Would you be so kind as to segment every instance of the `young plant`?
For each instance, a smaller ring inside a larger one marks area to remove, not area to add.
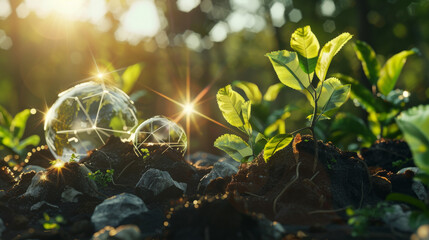
[[[351,97],[355,103],[363,108],[368,114],[369,128],[361,121],[351,114],[342,116],[339,120],[343,122],[335,125],[332,130],[339,132],[343,131],[349,133],[350,129],[353,129],[356,133],[363,141],[363,145],[370,145],[377,138],[387,137],[394,138],[398,136],[400,132],[396,125],[394,120],[404,108],[409,98],[410,93],[406,91],[398,89],[394,90],[398,78],[408,57],[417,53],[418,49],[405,50],[396,54],[386,61],[383,67],[381,67],[371,46],[364,42],[360,41],[356,41],[354,48],[356,54],[362,65],[365,75],[371,86],[368,90],[362,83],[348,76],[338,74],[334,75],[339,78],[344,84],[351,84]],[[344,123],[354,124],[353,128],[349,125]]]
[[[298,108],[290,105],[288,105],[281,109],[274,109],[273,104],[282,89],[284,89],[285,85],[281,83],[270,85],[264,95],[262,93],[257,85],[253,83],[244,81],[234,81],[231,86],[241,89],[245,94],[248,100],[251,101],[252,107],[251,124],[256,131],[263,133],[267,137],[272,137],[277,134],[282,134],[286,133],[286,127],[285,120],[291,116],[291,111]]]
[[[22,111],[13,117],[11,115],[7,110],[0,106],[0,150],[4,149],[10,153],[14,153],[23,156],[26,152],[26,147],[30,145],[38,145],[40,141],[39,136],[35,135],[30,136],[26,139],[22,139],[28,119],[31,114],[31,109],[26,109]]]
[[[340,50],[352,37],[349,33],[342,33],[337,37],[326,43],[319,53],[320,46],[316,37],[312,32],[310,26],[306,26],[296,30],[292,35],[290,44],[293,51],[283,50],[265,54],[270,60],[279,79],[283,84],[306,95],[313,109],[312,114],[308,116],[310,123],[308,127],[305,127],[289,134],[279,134],[271,138],[266,145],[264,149],[264,157],[266,161],[276,152],[285,147],[292,141],[294,133],[307,129],[310,130],[313,136],[315,147],[315,155],[314,170],[316,166],[318,156],[317,145],[314,130],[316,124],[318,120],[328,119],[333,116],[337,109],[347,100],[350,90],[350,84],[344,85],[336,78],[326,78],[329,67],[333,58]],[[315,82],[314,78],[315,74],[318,78],[318,83],[316,87],[314,86]]]
[[[245,101],[243,97],[232,89],[231,85],[227,85],[226,87],[220,89],[217,94],[217,103],[226,121],[231,125],[237,128],[247,136],[248,140],[244,141],[241,137],[231,134],[225,134],[216,139],[214,146],[224,151],[235,160],[239,162],[245,162],[252,161],[262,150],[266,142],[264,135],[254,130],[250,122],[251,114],[251,101]]]
[[[88,173],[88,177],[92,180],[94,180],[97,184],[97,185],[105,187],[107,186],[107,184],[113,181],[114,169],[109,169],[104,173],[103,173],[99,170],[93,173],[92,172]]]
[[[43,213],[43,220],[39,221],[42,223],[44,229],[47,230],[51,230],[56,229],[56,230],[60,229],[60,224],[64,224],[65,222],[64,218],[60,215],[58,215],[54,218],[51,218],[47,213]]]

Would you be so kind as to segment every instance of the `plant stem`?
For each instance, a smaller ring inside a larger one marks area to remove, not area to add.
[[[314,108],[312,120],[310,127],[309,127],[311,132],[313,136],[314,146],[314,158],[313,169],[313,173],[315,173],[317,165],[318,159],[318,148],[317,141],[314,129],[316,123],[317,117],[316,119],[317,109],[317,103],[318,97],[316,97],[314,103]],[[317,93],[314,94],[317,95]],[[320,95],[319,96],[320,98]]]

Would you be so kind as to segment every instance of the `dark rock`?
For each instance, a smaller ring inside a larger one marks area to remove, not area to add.
[[[58,209],[60,208],[56,205],[51,204],[45,201],[41,201],[33,205],[30,209],[30,211],[41,211],[46,212],[46,210],[51,209]]]
[[[134,225],[123,225],[116,228],[110,227],[112,226],[107,226],[99,231],[95,233],[91,239],[94,240],[140,240],[141,236],[140,231],[138,227]]]
[[[138,227],[134,225],[121,225],[114,230],[116,231],[111,231],[109,234],[110,239],[121,240],[139,240],[141,239],[141,235],[140,231]]]
[[[168,214],[171,218],[168,222],[167,234],[167,239],[257,239],[281,239],[283,233],[280,227],[271,227],[266,221],[250,215],[246,214],[242,207],[244,203],[233,198],[227,200],[224,196],[220,198],[212,198],[196,200],[191,203],[185,203],[184,207],[178,209],[173,212]]]
[[[195,194],[200,178],[208,172],[204,169],[201,171],[186,161],[184,159],[180,154],[175,151],[168,148],[157,148],[152,151],[150,157],[146,160],[144,168],[142,174],[152,168],[157,169],[168,172],[173,179],[178,182],[187,184],[186,194],[190,195]]]
[[[37,172],[35,173],[46,170],[45,168],[35,165],[27,165],[23,168],[22,173],[27,173],[33,171]]]
[[[110,232],[115,230],[115,228],[110,226],[107,226],[93,234],[91,240],[107,240],[109,238],[109,234]]]
[[[155,197],[157,197],[161,195],[163,199],[177,198],[183,195],[186,191],[187,186],[186,183],[179,183],[173,180],[168,172],[152,168],[148,170],[142,175],[140,180],[135,186],[137,194],[142,197],[144,201],[151,201]]]
[[[61,195],[61,200],[62,202],[66,202],[77,203],[79,199],[79,195],[80,196],[84,194],[80,192],[69,186],[66,186],[63,191]]]
[[[133,214],[139,214],[148,211],[148,210],[144,202],[138,197],[132,194],[126,193],[121,193],[123,194],[116,195],[105,200],[100,204],[96,207],[91,218],[91,221],[94,225],[96,230],[99,230],[106,226],[110,226],[117,227],[122,220]]]
[[[238,172],[238,168],[225,161],[221,161],[223,162],[218,162],[213,165],[213,168],[210,173],[209,173],[202,178],[201,178],[200,182],[199,187],[206,188],[209,183],[213,180],[217,178],[222,178],[230,176]]]
[[[410,209],[404,209],[400,204],[396,204],[391,206],[391,211],[386,212],[384,216],[383,215],[383,220],[386,224],[392,228],[397,229],[401,231],[407,232],[411,232],[410,223],[410,217],[411,213]]]
[[[138,214],[133,214],[127,217],[120,222],[120,225],[126,225],[133,224],[139,227],[141,232],[141,236],[143,239],[150,238],[155,238],[161,236],[163,228],[164,228],[163,224],[165,220],[164,212],[160,209],[154,209]]]
[[[378,140],[368,148],[361,149],[361,155],[364,160],[368,166],[377,166],[389,171],[396,172],[401,168],[410,167],[415,167],[414,163],[412,159],[412,155],[408,145],[404,140],[398,140],[382,139]]]

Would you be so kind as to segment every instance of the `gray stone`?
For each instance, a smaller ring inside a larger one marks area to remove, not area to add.
[[[412,189],[413,191],[420,200],[425,201],[425,198],[426,200],[428,194],[425,187],[422,182],[417,181],[413,181],[412,185]],[[408,169],[408,171],[412,171],[415,174],[424,173],[417,167],[406,167],[408,168],[404,168],[398,171],[397,174],[404,174]]]
[[[106,240],[110,237],[109,236],[110,231],[112,231],[116,229],[110,226],[107,226],[95,233],[93,235],[91,239],[92,240]]]
[[[109,235],[110,239],[121,240],[139,240],[141,235],[140,229],[135,225],[123,225],[116,228],[115,231],[110,231]]]
[[[79,185],[79,189],[76,190],[78,190],[85,194],[87,194],[94,197],[98,197],[99,195],[97,186],[94,180],[92,180],[88,177],[88,173],[92,173],[91,172],[85,165],[81,164],[78,165],[80,165],[78,175],[79,173],[79,181],[81,181]]]
[[[417,167],[406,167],[408,168],[403,168],[398,171],[397,174],[401,174],[406,173],[404,172],[408,170],[414,172],[415,174],[420,173],[421,173],[421,170]]]
[[[40,171],[42,172],[37,172],[32,179],[30,184],[26,191],[22,196],[25,197],[32,197],[38,199],[39,199],[44,195],[45,195],[48,190],[46,184],[45,185],[46,177],[46,171]]]
[[[37,172],[35,173],[46,170],[45,168],[35,165],[28,165],[24,167],[22,171],[22,173],[27,173],[33,171]]]
[[[397,229],[404,232],[411,231],[411,229],[409,226],[409,218],[411,213],[412,212],[408,210],[404,210],[399,204],[396,204],[391,206],[392,207],[392,211],[387,212],[383,217],[383,221],[388,225],[393,228]]]
[[[110,226],[107,226],[97,232],[93,234],[91,240],[140,240],[141,238],[141,233],[139,228],[135,225],[121,225],[120,227],[114,228]]]
[[[61,200],[62,202],[66,202],[77,203],[78,201],[78,197],[79,195],[83,195],[82,193],[78,191],[71,187],[68,186],[67,185],[61,195]]]
[[[215,163],[211,172],[201,178],[200,183],[200,187],[207,187],[208,184],[213,180],[220,177],[225,177],[230,176],[238,172],[238,168],[232,165],[227,161],[221,161],[216,163]]]
[[[167,171],[158,170],[158,169],[151,168],[144,173],[135,187],[140,190],[145,191],[149,190],[149,191],[153,192],[154,196],[157,196],[165,190],[173,186],[180,190],[184,193],[186,192],[187,184],[185,183],[181,183],[174,181]]]
[[[0,217],[0,236],[1,238],[2,234],[6,229],[6,228],[2,219]]]
[[[94,225],[96,230],[99,230],[106,226],[117,227],[122,220],[134,214],[139,214],[148,211],[148,210],[144,202],[138,197],[132,194],[126,193],[121,193],[123,194],[116,195],[105,200],[100,204],[96,207],[91,218],[91,221]]]
[[[51,208],[58,209],[59,207],[57,205],[51,204],[45,201],[41,201],[31,206],[30,211],[34,211],[38,210],[43,207],[47,208]]]

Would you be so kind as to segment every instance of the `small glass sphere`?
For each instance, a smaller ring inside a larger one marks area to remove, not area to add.
[[[59,158],[68,162],[73,153],[79,158],[86,156],[88,151],[101,147],[111,135],[119,137],[124,141],[131,141],[132,130],[137,126],[138,122],[136,115],[136,109],[127,94],[117,88],[106,85],[103,83],[91,82],[87,82],[75,86],[59,94],[57,100],[46,114],[44,126],[46,141],[51,151],[56,158]]]
[[[164,146],[175,150],[184,156],[187,148],[187,137],[185,132],[182,127],[173,121],[165,117],[161,116],[155,116],[145,121],[139,125],[135,131],[134,136],[134,146],[138,149],[146,148],[150,148],[155,146],[164,147]]]

